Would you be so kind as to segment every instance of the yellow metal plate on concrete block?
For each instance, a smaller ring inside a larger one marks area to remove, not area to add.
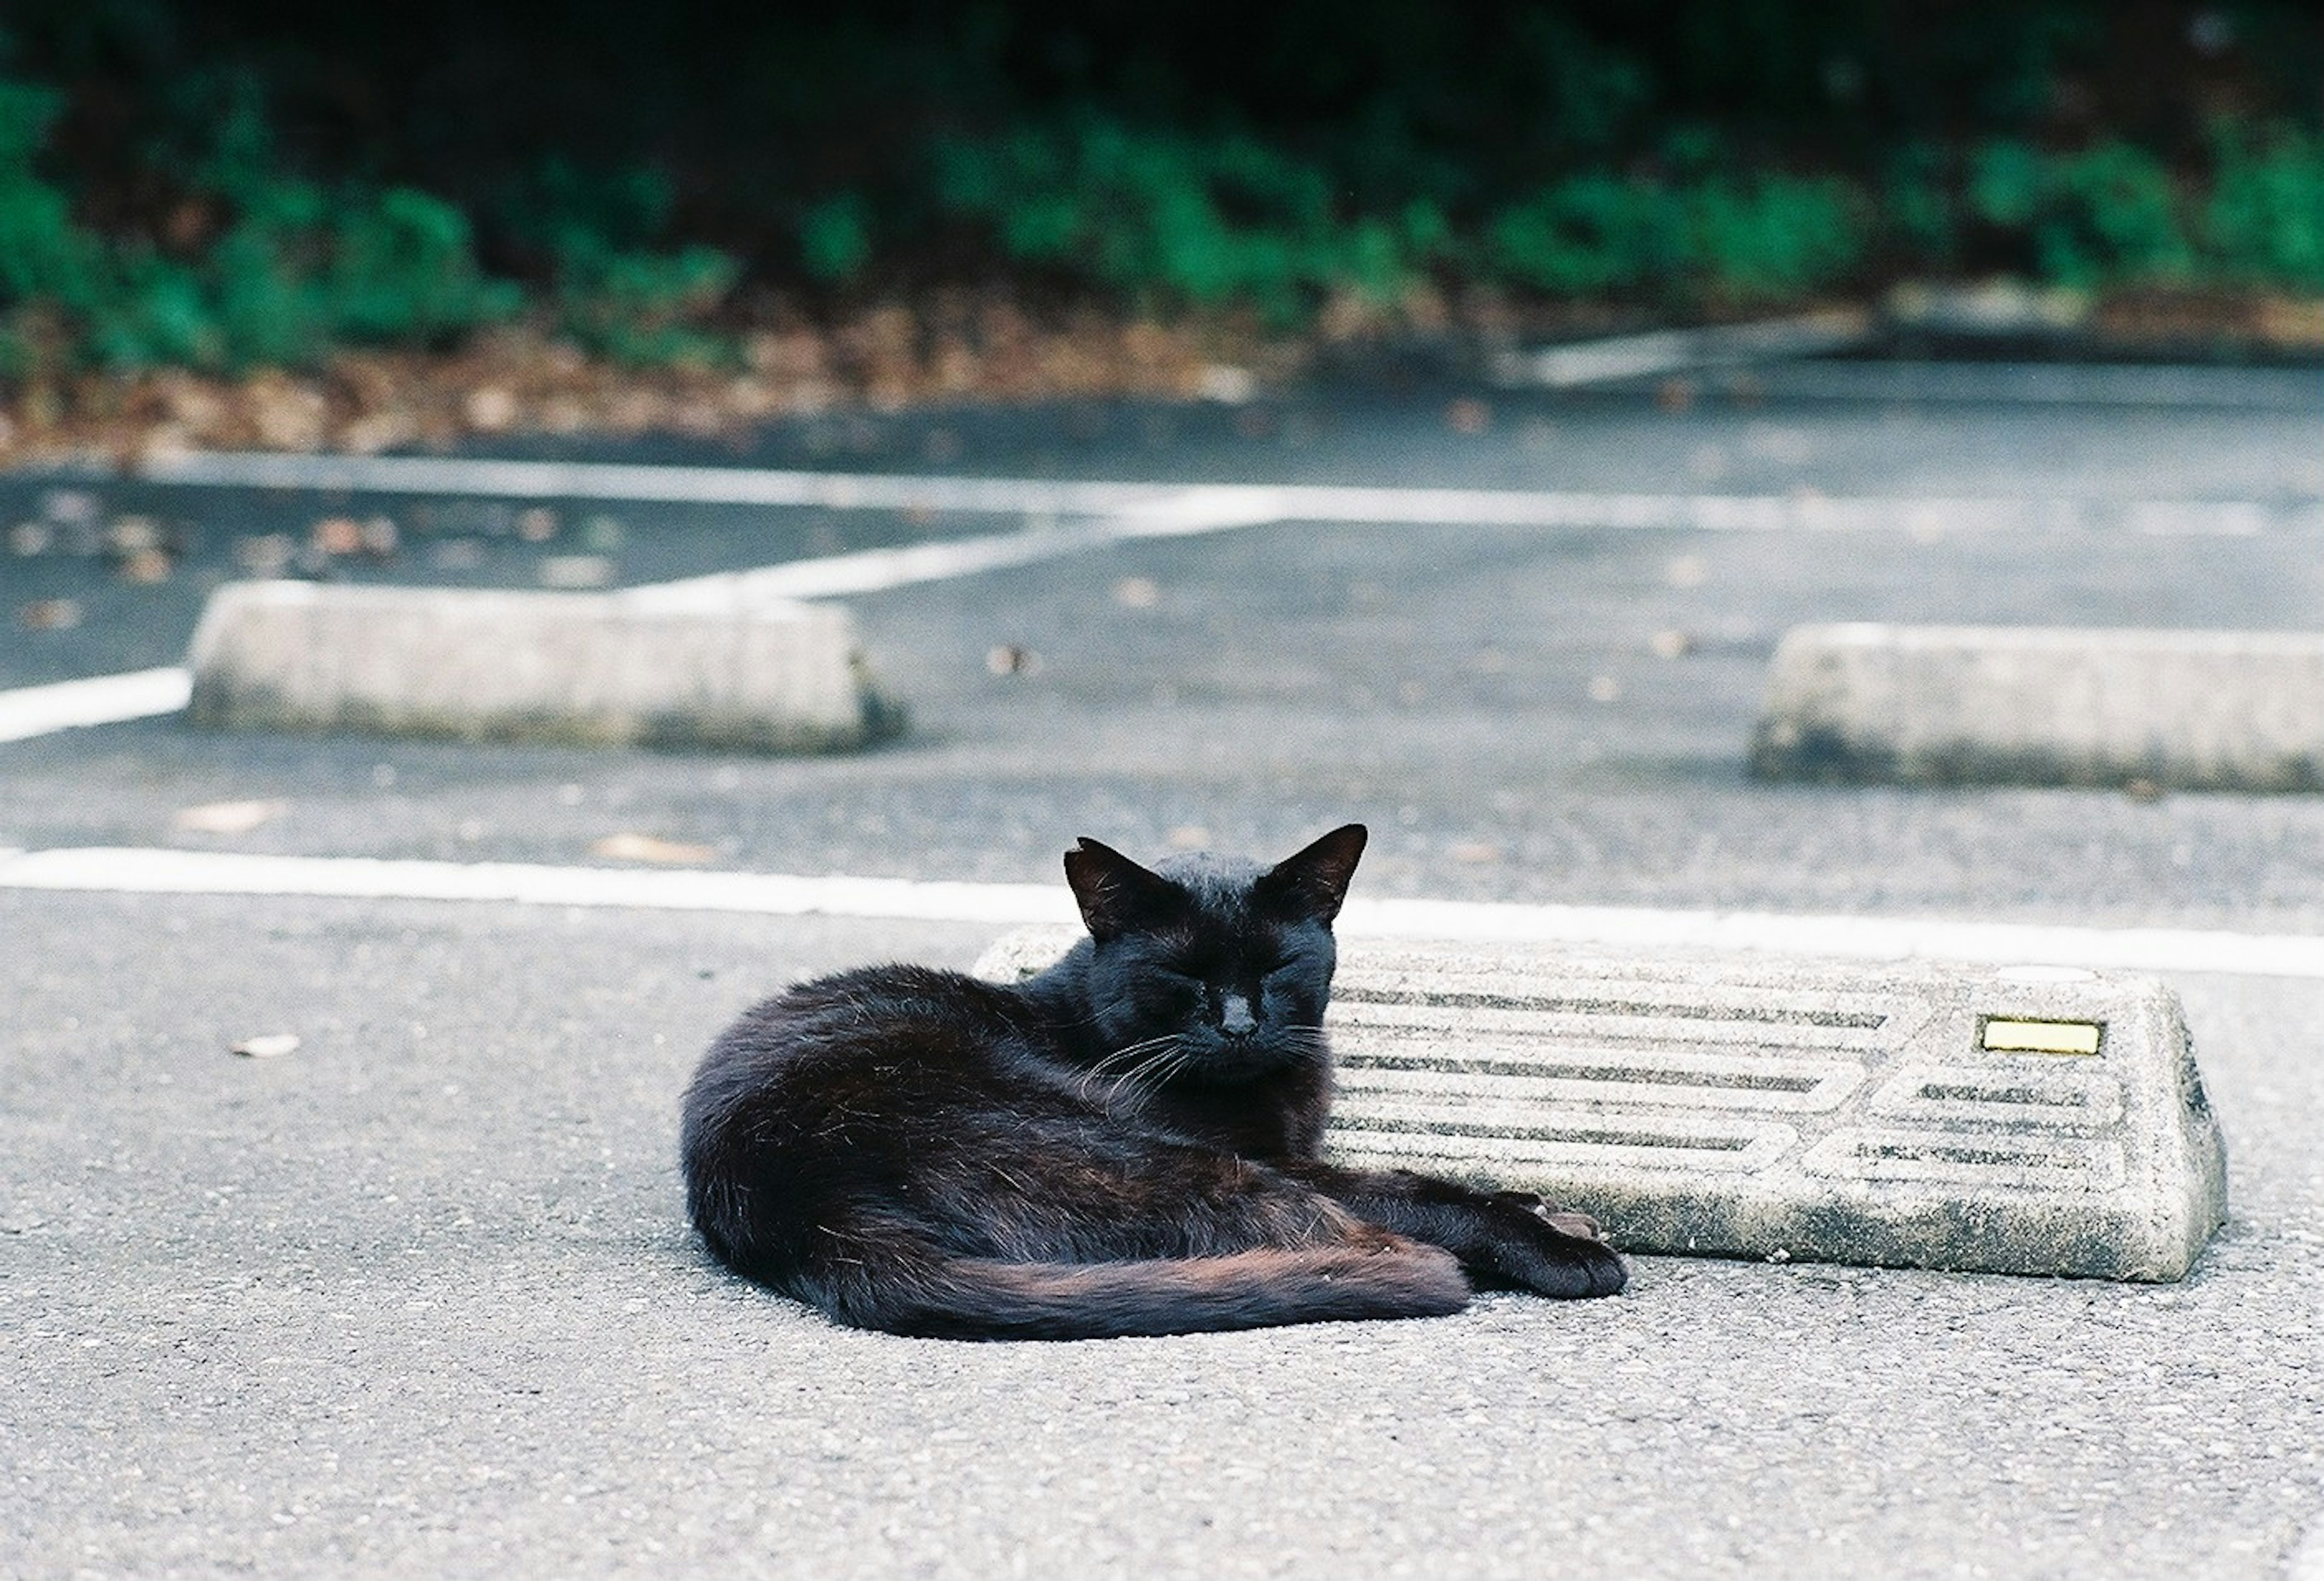
[[[1981,1033],[1981,1047],[1990,1052],[2019,1052],[2073,1055],[2095,1055],[2099,1052],[2103,1029],[2100,1024],[2014,1019],[1993,1017],[1986,1019]]]

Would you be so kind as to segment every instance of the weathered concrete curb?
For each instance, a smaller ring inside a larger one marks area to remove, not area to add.
[[[2154,1281],[2182,1278],[2226,1214],[2225,1154],[2174,994],[2155,979],[2063,968],[1992,968],[1594,956],[1576,951],[1346,940],[1328,1020],[1341,1070],[1327,1149],[1348,1163],[1410,1167],[1539,1193],[1596,1215],[1626,1249]],[[979,974],[1006,981],[1047,965],[1076,935],[1053,927],[1009,934],[976,964]]]
[[[1749,760],[1758,777],[1937,784],[1994,783],[2116,786],[2144,780],[2159,788],[2271,791],[2324,791],[2324,633],[1923,627],[1849,624],[1798,627],[1784,634],[1774,657]]]
[[[773,752],[851,749],[900,728],[901,712],[872,686],[847,611],[839,606],[768,602],[718,611],[640,609],[616,594],[318,585],[297,581],[229,584],[212,595],[191,642],[191,720],[210,726],[609,745],[681,746]]]

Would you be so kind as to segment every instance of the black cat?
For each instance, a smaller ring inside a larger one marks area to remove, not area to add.
[[[683,1157],[691,1217],[713,1253],[731,1268],[851,1324],[906,1334],[981,1338],[1156,1335],[1331,1319],[1439,1315],[1463,1308],[1477,1281],[1564,1298],[1613,1294],[1624,1286],[1627,1268],[1584,1215],[1554,1212],[1527,1192],[1483,1192],[1412,1172],[1342,1170],[1318,1158],[1333,1074],[1321,1023],[1336,959],[1331,925],[1366,841],[1363,826],[1346,825],[1272,868],[1193,856],[1149,870],[1091,840],[1064,857],[1090,935],[1051,968],[1013,988],[908,965],[864,968],[800,986],[749,1011],[712,1045],[684,1100]]]

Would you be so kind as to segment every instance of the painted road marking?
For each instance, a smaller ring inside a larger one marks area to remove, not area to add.
[[[2324,529],[2324,499],[2294,498],[2277,502],[1950,497],[1828,497],[1813,492],[1713,495],[1282,484],[1204,484],[830,473],[450,458],[205,453],[153,460],[132,476],[173,484],[493,497],[938,511],[1065,519],[1153,512],[1155,520],[1213,510],[1259,520],[1697,530],[1891,530],[2025,531],[2116,529],[2242,533],[2258,525]]]
[[[1074,923],[1073,902],[1063,887],[724,871],[685,871],[226,853],[147,848],[62,848],[0,853],[0,888],[137,894],[205,894],[414,899],[793,915],[816,915],[1002,925]],[[1351,899],[1336,927],[1343,935],[1501,943],[1559,942],[1608,947],[1757,952],[1870,961],[1932,960],[1988,964],[2324,979],[2324,936],[2147,927],[2120,928],[1831,915],[1397,899]]]
[[[180,712],[187,706],[190,693],[190,672],[175,666],[87,678],[0,692],[0,742],[14,741],[68,729],[117,722]]]
[[[1279,519],[1264,492],[1222,489],[1191,490],[1102,517],[1071,523],[905,547],[874,549],[640,586],[617,595],[637,608],[653,610],[717,608],[774,600],[809,600],[881,591],[1055,558],[1132,539],[1196,535],[1268,523]]]

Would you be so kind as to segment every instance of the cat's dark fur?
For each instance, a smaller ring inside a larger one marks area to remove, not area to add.
[[[1467,1304],[1471,1281],[1572,1298],[1620,1291],[1626,1266],[1582,1215],[1555,1213],[1529,1193],[1486,1193],[1412,1172],[1346,1171],[1318,1159],[1333,1073],[1321,1024],[1336,959],[1331,929],[1366,836],[1350,824],[1271,869],[1204,857],[1175,859],[1153,871],[1086,839],[1064,861],[1091,935],[1047,971],[1013,988],[915,966],[871,967],[806,984],[752,1009],[712,1045],[685,1099],[683,1155],[691,1216],[713,1253],[733,1269],[855,1325],[908,1334],[984,1338],[1153,1335],[1319,1320],[1445,1314]]]

